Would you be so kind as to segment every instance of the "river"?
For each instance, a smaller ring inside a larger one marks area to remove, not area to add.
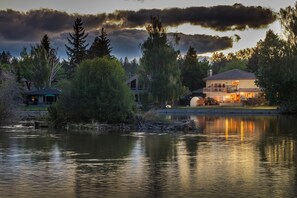
[[[289,116],[185,116],[181,119],[193,119],[198,129],[191,132],[165,133],[148,133],[136,132],[124,133],[118,132],[108,133],[92,131],[59,131],[44,129],[38,130],[22,128],[17,126],[0,129],[0,198],[15,197],[61,197],[65,198],[70,197],[237,197],[297,197],[297,118]],[[180,117],[167,116],[167,119],[180,119]]]

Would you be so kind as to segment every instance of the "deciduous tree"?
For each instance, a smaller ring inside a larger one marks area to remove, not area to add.
[[[126,76],[120,62],[113,58],[104,57],[102,58],[98,58],[86,60],[81,63],[73,79],[67,87],[64,87],[63,91],[55,107],[52,107],[50,111],[52,119],[57,122],[67,121],[76,122],[89,122],[93,120],[103,122],[124,122],[132,118],[134,110],[134,98],[128,86],[125,84]]]

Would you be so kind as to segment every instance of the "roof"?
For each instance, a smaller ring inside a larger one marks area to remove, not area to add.
[[[45,89],[41,89],[32,91],[26,92],[26,95],[58,95],[62,92],[60,90],[53,88],[43,88]]]
[[[234,70],[229,70],[225,72],[220,73],[212,76],[207,77],[203,79],[204,81],[209,80],[234,80],[251,79],[256,79],[255,74],[253,73],[248,72],[237,69],[232,69]]]
[[[203,93],[203,88],[200,89],[194,90],[193,89],[192,93]]]
[[[130,77],[130,78],[126,80],[126,83],[129,83],[133,81],[134,80],[138,79],[139,77],[140,76],[136,74]]]

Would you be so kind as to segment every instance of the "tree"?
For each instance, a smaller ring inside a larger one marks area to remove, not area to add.
[[[225,67],[226,64],[228,60],[227,59],[225,55],[221,52],[220,53],[216,52],[212,54],[211,61],[211,67],[213,74],[215,74],[219,73],[220,69],[224,67]]]
[[[203,77],[204,79],[207,75],[208,66],[208,62],[198,62],[197,54],[195,49],[194,48],[190,46],[184,60],[181,62],[183,62],[181,68],[182,82],[184,86],[188,87],[191,91],[204,87],[205,82],[204,84]]]
[[[32,46],[30,55],[27,52],[25,48],[21,54],[21,58],[19,62],[21,75],[25,78],[28,90],[30,90],[32,82],[37,89],[40,89],[52,86],[52,83],[55,79],[57,73],[61,67],[59,60],[57,57],[57,53],[55,49],[50,48],[49,53],[46,50],[42,45],[38,44],[36,46]]]
[[[90,59],[84,61],[79,65],[78,69],[69,85],[62,90],[64,90],[60,96],[59,100],[56,105],[50,109],[51,118],[57,122],[89,122],[93,120],[101,122],[106,122],[110,123],[119,122],[124,122],[132,118],[134,110],[134,98],[129,88],[125,83],[126,77],[120,62],[113,58],[107,57]]]
[[[10,123],[17,120],[20,116],[19,107],[19,105],[21,101],[21,96],[19,87],[15,80],[14,76],[11,73],[0,68],[0,125]]]
[[[101,30],[101,34],[100,36],[96,36],[88,52],[88,57],[91,59],[96,57],[111,56],[110,54],[112,50],[111,46],[110,45],[110,41],[107,37],[107,35],[103,27]]]
[[[86,58],[87,51],[86,49],[88,45],[87,43],[86,45],[86,37],[89,35],[85,32],[81,18],[76,18],[73,28],[74,33],[69,33],[69,37],[67,39],[69,43],[69,46],[65,44],[66,48],[66,52],[68,56],[69,60],[69,63],[65,69],[67,73],[67,75],[70,79],[72,77],[78,64]]]
[[[253,48],[251,55],[248,59],[247,66],[247,71],[254,73],[256,73],[258,71],[259,65],[259,55],[260,57],[259,50],[261,41],[257,43],[256,47]]]
[[[234,69],[246,70],[247,68],[247,62],[246,60],[242,60],[234,59],[229,61],[228,61],[224,67],[219,70],[219,73]]]
[[[41,41],[41,45],[45,50],[49,55],[51,49],[50,45],[50,41],[48,36],[46,35],[48,34],[45,34],[42,39]]]
[[[256,84],[261,88],[269,102],[274,105],[281,105],[281,101],[286,97],[280,94],[285,87],[284,86],[285,74],[288,72],[286,65],[283,64],[285,57],[287,57],[289,53],[288,48],[286,42],[279,38],[280,37],[271,30],[266,33],[266,39],[262,42],[260,42],[259,57],[259,66],[258,70],[256,74],[257,78]]]
[[[12,57],[9,51],[3,51],[0,55],[0,64],[10,64],[10,61]]]
[[[139,69],[139,64],[138,64],[136,59],[133,59],[130,63],[127,57],[125,57],[124,62],[122,64],[127,76],[130,77],[136,74],[137,72],[138,67]]]
[[[287,37],[288,41],[291,46],[296,46],[297,44],[297,2],[296,2],[294,7],[292,7],[290,6],[283,9],[280,9],[280,18],[281,24]]]
[[[166,33],[160,21],[157,17],[151,17],[151,24],[147,26],[147,30],[149,35],[145,42],[141,45],[142,55],[140,62],[141,67],[140,72],[140,79],[144,82],[153,98],[156,103],[163,104],[176,99],[182,94],[184,90],[181,84],[180,75],[180,70],[178,66],[177,59],[178,54],[177,52],[168,41]]]

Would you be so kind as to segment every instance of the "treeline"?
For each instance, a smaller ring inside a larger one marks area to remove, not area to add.
[[[184,57],[173,46],[178,45],[179,37],[169,41],[166,31],[158,17],[151,17],[150,23],[147,27],[148,37],[140,46],[142,56],[139,61],[134,60],[130,61],[126,58],[122,60],[118,60],[111,55],[112,47],[103,27],[90,46],[86,41],[88,34],[84,29],[82,20],[78,17],[73,24],[73,32],[68,35],[66,50],[69,60],[60,61],[56,49],[52,47],[48,36],[44,35],[39,44],[32,46],[29,52],[24,47],[19,58],[12,57],[9,52],[1,52],[0,57],[2,74],[14,76],[16,81],[25,84],[27,89],[31,90],[33,85],[39,89],[47,87],[57,87],[63,90],[59,100],[50,110],[53,119],[58,123],[72,121],[90,121],[95,120],[103,122],[121,122],[129,120],[134,115],[135,105],[133,101],[133,96],[125,84],[125,79],[137,73],[140,79],[140,85],[147,90],[140,98],[143,103],[161,106],[174,102],[188,92],[205,87],[203,79],[211,68],[214,74],[236,68],[256,73],[257,82],[271,105],[279,105],[285,112],[297,112],[297,86],[296,57],[297,53],[295,28],[297,23],[297,4],[293,7],[288,7],[280,11],[280,19],[284,30],[287,36],[287,41],[281,38],[272,31],[268,31],[264,40],[260,40],[254,48],[246,49],[226,55],[222,53],[214,53],[210,59],[200,59],[192,45]],[[2,76],[0,87],[3,87],[4,78]]]

